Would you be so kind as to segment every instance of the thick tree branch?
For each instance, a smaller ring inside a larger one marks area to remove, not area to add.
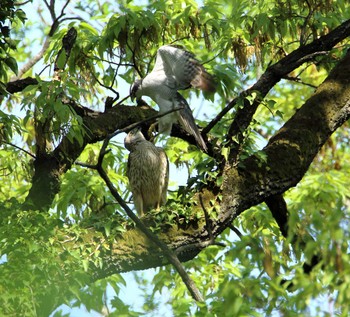
[[[252,156],[242,162],[244,169],[227,164],[224,173],[224,178],[222,212],[220,222],[222,224],[230,223],[237,214],[249,207],[260,203],[269,196],[281,194],[299,182],[307,170],[312,161],[331,134],[350,117],[350,53],[348,52],[344,59],[336,66],[325,81],[319,87],[314,94],[276,134],[262,151],[262,157],[266,159],[260,159],[256,156]]]
[[[41,59],[49,47],[50,43],[50,38],[48,35],[45,39],[44,43],[40,51],[35,55],[19,70],[17,75],[12,77],[11,76],[10,82],[14,82],[17,81],[29,70]]]
[[[23,79],[20,79],[7,83],[6,88],[7,91],[12,94],[15,93],[23,91],[25,88],[31,85],[37,85],[38,83],[37,79],[31,77],[27,77]]]
[[[287,205],[282,195],[278,195],[273,195],[267,198],[265,201],[278,225],[282,234],[285,238],[287,238],[288,232],[288,212]]]

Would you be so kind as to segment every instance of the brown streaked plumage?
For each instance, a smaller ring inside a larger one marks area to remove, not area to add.
[[[146,140],[138,127],[129,132],[124,141],[125,146],[130,152],[128,159],[127,171],[130,187],[133,197],[134,204],[139,216],[143,216],[143,214],[153,209],[158,209],[166,203],[169,177],[169,166],[168,159],[165,152],[162,148],[156,146],[152,143]]]

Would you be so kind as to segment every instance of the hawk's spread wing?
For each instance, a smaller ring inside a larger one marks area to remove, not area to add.
[[[177,91],[191,87],[193,87],[208,91],[214,92],[215,88],[215,84],[213,78],[197,60],[192,53],[178,47],[170,45],[165,45],[158,49],[154,68],[144,79],[135,81],[130,90],[130,94],[132,98],[139,98],[144,95],[152,98],[158,104],[161,114],[182,105],[182,110],[165,115],[158,120],[159,124],[159,132],[169,134],[172,128],[173,123],[178,121],[185,130],[190,134],[194,136],[199,146],[205,151],[207,151],[206,145],[196,125],[190,108],[187,102]]]
[[[172,88],[178,90],[186,89],[192,86],[204,90],[213,92],[215,88],[214,82],[212,76],[206,72],[205,68],[195,58],[193,54],[176,46],[168,45],[158,48],[155,65],[151,73],[156,76],[165,76],[167,79],[167,85]]]

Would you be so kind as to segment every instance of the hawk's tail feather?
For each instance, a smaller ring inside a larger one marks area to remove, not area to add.
[[[195,139],[199,147],[205,152],[207,152],[207,146],[203,138],[202,137],[193,117],[192,112],[186,100],[179,94],[177,94],[178,100],[181,106],[183,106],[183,109],[179,110],[179,116],[178,118],[179,122],[184,129],[185,131],[194,136]]]

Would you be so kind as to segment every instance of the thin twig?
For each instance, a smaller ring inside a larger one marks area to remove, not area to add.
[[[102,83],[93,72],[92,75],[99,85],[107,89],[112,91],[112,92],[116,94],[117,98],[116,96],[115,100],[119,99],[119,94],[112,86],[108,86]]]
[[[201,63],[203,65],[210,63],[213,61],[223,53],[225,49],[223,49],[218,52],[220,53],[218,53],[213,57],[212,58]]]
[[[287,75],[288,76],[284,76],[283,79],[284,79],[298,83],[312,88],[315,89],[318,87],[315,85],[310,84],[302,81],[300,78],[296,77],[292,77]]]
[[[10,142],[2,141],[2,142],[18,149],[22,151],[33,158],[34,159],[36,159],[36,156],[28,151]]]
[[[59,19],[65,15],[64,11],[68,5],[70,1],[71,0],[67,0],[65,4],[63,6],[61,10],[61,12],[59,16],[56,18]]]
[[[220,112],[207,126],[202,129],[202,135],[206,135],[224,116],[235,106],[237,102],[239,97],[235,97],[225,108],[223,108]]]
[[[120,100],[116,105],[117,106],[121,104],[131,96],[129,95],[127,95],[127,96]]]
[[[306,43],[307,36],[306,34],[306,30],[308,30],[307,26],[314,12],[314,11],[311,6],[308,0],[305,0],[305,1],[307,5],[309,10],[308,14],[304,20],[304,22],[301,28],[300,37],[300,46],[304,46]]]
[[[239,229],[234,226],[235,225],[230,224],[228,227],[235,233],[236,233],[239,238],[242,239],[243,235],[239,230]]]
[[[81,17],[77,16],[70,16],[72,17],[67,17],[60,19],[60,23],[65,22],[63,21],[76,20],[86,22],[86,20]]]
[[[76,161],[74,164],[79,166],[92,169],[96,169],[96,164],[90,164],[82,162]]]
[[[54,5],[55,7],[55,1],[51,0],[50,0],[50,4],[45,0],[44,1],[44,2],[46,5],[49,11],[53,22],[55,22],[56,18],[55,10]]]
[[[132,53],[132,56],[133,66],[136,71],[140,77],[141,78],[143,77],[141,72],[137,65],[135,55],[135,50],[131,48],[131,47],[127,41],[126,45],[127,43],[127,46]]]
[[[10,78],[10,82],[12,82],[18,80],[41,59],[49,47],[50,43],[50,38],[48,35],[45,39],[44,43],[40,51],[32,58],[19,70],[17,75]]]
[[[19,79],[41,59],[49,47],[51,38],[57,29],[59,25],[63,20],[59,21],[60,18],[64,16],[64,11],[68,4],[69,4],[70,0],[68,0],[62,8],[60,16],[56,18],[55,9],[55,1],[50,1],[50,5],[46,0],[44,2],[48,9],[50,13],[52,20],[52,24],[49,32],[45,39],[44,43],[39,53],[34,56],[19,70],[17,75],[10,78],[10,81],[14,81]],[[69,19],[75,19],[73,18],[66,18],[66,20]]]

